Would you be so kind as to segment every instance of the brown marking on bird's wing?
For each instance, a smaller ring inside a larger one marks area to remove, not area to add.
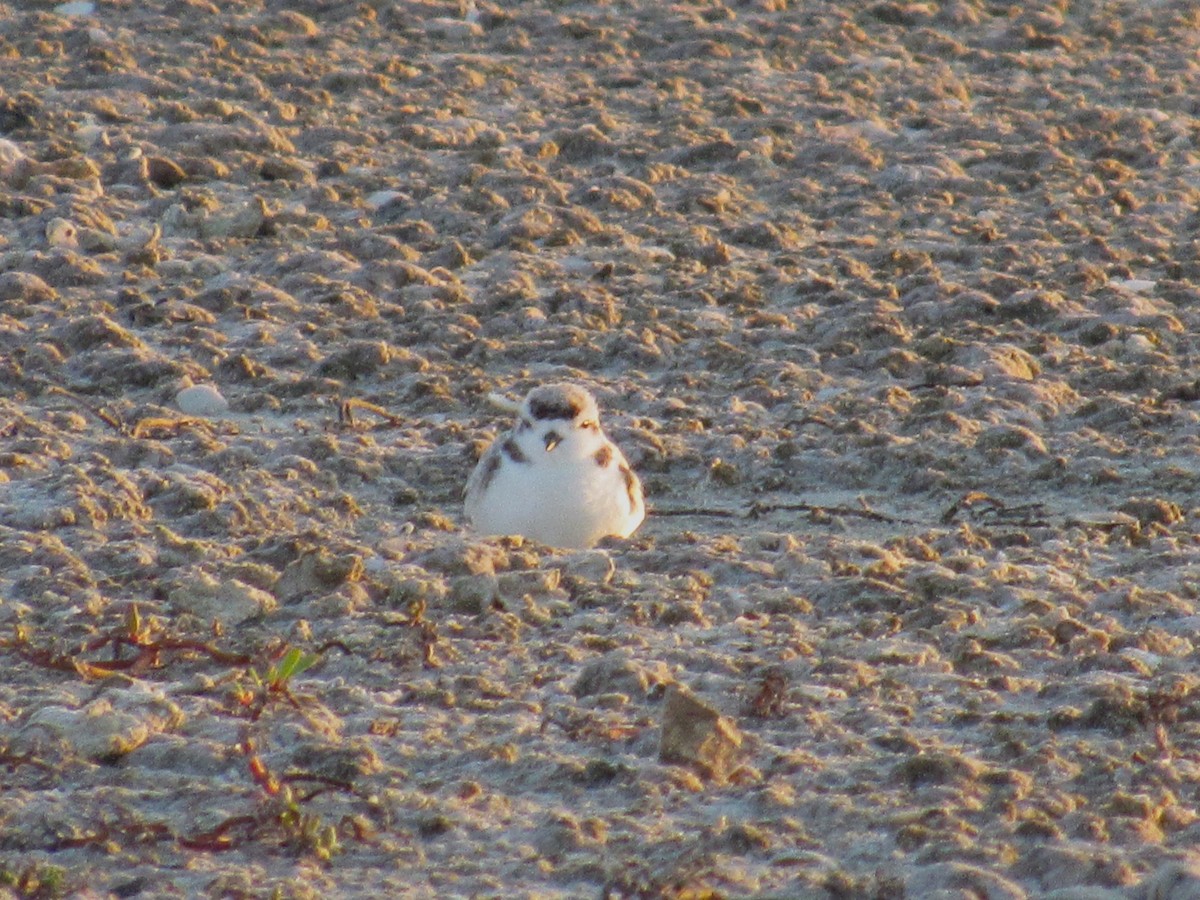
[[[511,437],[505,439],[501,446],[501,450],[504,455],[514,462],[520,464],[528,463],[528,459],[515,440]]]
[[[486,492],[491,483],[494,479],[501,465],[501,453],[489,454],[484,461],[480,474],[478,485],[478,489],[481,494]]]
[[[640,494],[640,484],[636,476],[628,465],[629,464],[621,463],[619,470],[624,480],[631,511],[639,508],[642,502]]]

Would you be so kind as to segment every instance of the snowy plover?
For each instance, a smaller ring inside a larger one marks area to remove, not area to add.
[[[642,486],[621,452],[601,430],[596,402],[587,390],[571,383],[544,385],[531,390],[517,409],[518,419],[511,431],[495,440],[484,453],[466,485],[466,515],[473,528],[484,534],[519,534],[555,547],[588,548],[605,536],[627,537],[635,531],[645,517]]]

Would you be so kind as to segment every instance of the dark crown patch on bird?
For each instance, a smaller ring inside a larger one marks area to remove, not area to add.
[[[534,397],[530,400],[529,409],[530,413],[535,420],[542,421],[550,421],[555,420],[572,421],[579,415],[583,407],[577,400],[559,395],[549,398]]]

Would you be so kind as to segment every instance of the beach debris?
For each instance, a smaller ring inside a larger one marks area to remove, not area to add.
[[[706,777],[718,783],[724,783],[734,769],[743,738],[735,724],[713,707],[699,699],[686,688],[673,683],[667,689],[662,721],[662,728],[659,755],[663,762],[690,765],[696,768]]]

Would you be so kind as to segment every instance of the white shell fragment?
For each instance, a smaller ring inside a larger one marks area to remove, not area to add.
[[[202,384],[186,388],[178,392],[175,399],[177,407],[187,415],[206,417],[219,415],[229,410],[229,403],[215,386],[208,384]]]
[[[71,0],[71,2],[65,2],[54,7],[54,12],[63,16],[88,16],[94,14],[96,10],[96,4],[90,0]]]

